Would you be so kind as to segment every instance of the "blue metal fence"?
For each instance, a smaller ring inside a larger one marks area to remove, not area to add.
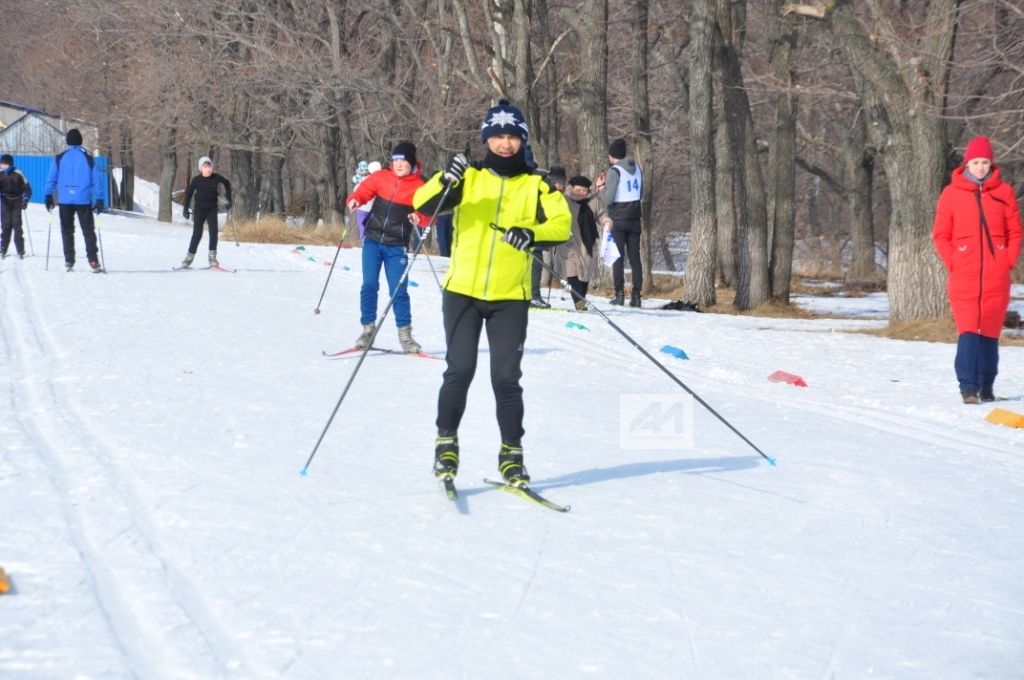
[[[31,186],[33,194],[30,202],[44,204],[45,186],[54,157],[50,155],[43,156],[31,155],[13,155],[14,163],[16,168],[22,172]],[[109,161],[107,157],[100,156],[95,158],[95,167],[97,171],[101,172],[106,179],[103,183],[103,198],[105,206],[110,207],[109,192]]]

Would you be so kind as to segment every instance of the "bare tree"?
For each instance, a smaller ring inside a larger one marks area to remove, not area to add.
[[[689,100],[691,203],[691,239],[685,274],[683,300],[702,306],[715,305],[716,219],[715,172],[712,69],[714,53],[715,0],[691,0],[692,12],[690,36],[689,72],[691,88]]]

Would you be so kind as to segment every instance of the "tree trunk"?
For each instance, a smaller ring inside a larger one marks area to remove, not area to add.
[[[281,216],[285,216],[285,206],[283,176],[283,169],[285,161],[285,157],[275,155],[268,158],[268,189],[267,187],[268,201],[267,212]]]
[[[691,212],[691,240],[684,278],[683,301],[706,307],[715,305],[716,215],[714,138],[715,134],[712,99],[712,68],[714,57],[714,0],[692,0],[692,13],[689,51],[689,80],[691,87],[689,102],[690,140]]]
[[[135,175],[134,162],[133,139],[131,130],[127,125],[123,125],[121,131],[121,143],[120,157],[122,168],[122,177],[119,195],[120,203],[124,210],[134,211],[134,179]]]
[[[246,150],[231,149],[229,153],[231,164],[232,174],[231,178],[233,195],[232,219],[250,220],[255,218],[256,212],[257,195],[253,162],[253,152]]]
[[[320,200],[315,181],[313,186],[307,188],[306,192],[307,198],[303,226],[307,228],[320,228]]]
[[[719,69],[715,69],[714,80],[714,93],[715,107],[718,112],[715,133],[714,165],[716,237],[719,280],[723,286],[731,288],[736,285],[736,218],[734,186],[735,173],[731,161],[732,157],[727,128],[723,90],[724,86],[721,79]]]
[[[795,234],[795,190],[796,122],[796,96],[791,89],[793,77],[792,54],[796,44],[796,29],[794,24],[780,15],[784,0],[775,0],[773,10],[770,64],[775,83],[780,89],[775,98],[775,123],[769,157],[769,170],[771,174],[773,194],[773,212],[771,246],[770,272],[771,294],[774,299],[788,303],[790,294]]]
[[[336,125],[325,125],[322,131],[323,141],[318,153],[319,166],[316,182],[320,212],[323,218],[323,224],[317,227],[321,229],[330,230],[335,226],[342,223],[342,216],[338,210],[338,202],[340,195],[338,176],[335,160],[338,154],[340,131]]]
[[[161,163],[161,169],[158,205],[158,221],[170,223],[172,219],[173,209],[172,195],[174,190],[177,168],[176,127],[172,124],[165,126],[160,145]]]
[[[577,84],[577,131],[581,173],[590,178],[594,178],[607,167],[607,25],[608,7],[607,0],[586,0],[577,15],[580,22],[577,32],[580,51],[580,74]]]
[[[732,35],[731,25],[721,23],[731,21],[727,12],[719,12],[718,19],[721,31],[722,41],[719,51],[724,89],[724,97],[731,156],[734,171],[735,193],[737,216],[737,276],[734,306],[741,310],[753,309],[767,300],[769,296],[767,241],[767,220],[764,187],[754,136],[753,124],[749,102],[743,82],[738,51],[733,44],[725,41]]]
[[[648,85],[648,42],[649,0],[634,0],[633,17],[632,83],[633,97],[633,120],[636,137],[635,158],[644,175],[644,185],[641,199],[642,221],[640,252],[643,271],[643,290],[654,292],[652,245],[653,209],[655,190],[650,122],[651,118]]]
[[[850,218],[851,246],[851,263],[847,279],[853,284],[866,284],[874,279],[876,270],[875,257],[874,226],[872,204],[873,166],[873,151],[868,145],[864,115],[859,115],[851,131],[851,136],[847,144],[843,146],[842,156]]]
[[[944,271],[930,240],[935,202],[945,180],[945,126],[941,115],[945,109],[952,51],[957,26],[960,0],[933,0],[928,5],[921,45],[903,53],[904,44],[892,41],[879,47],[857,18],[849,0],[837,0],[828,15],[830,28],[851,65],[863,78],[876,105],[869,106],[870,120],[869,133],[880,153],[889,186],[892,208],[889,232],[888,290],[891,326],[922,318],[939,318],[947,314]],[[877,30],[883,35],[898,35],[890,17],[873,13]]]

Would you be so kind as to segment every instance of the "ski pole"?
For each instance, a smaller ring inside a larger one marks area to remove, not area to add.
[[[776,465],[776,460],[767,455],[672,372],[660,362],[602,311],[592,304],[587,304],[587,309],[597,314],[630,343],[635,348],[718,419],[772,465]],[[535,260],[539,260],[541,264],[550,274],[558,279],[564,287],[569,289],[572,296],[585,302],[585,298],[574,290],[569,284],[567,280],[563,279],[550,267],[543,262],[533,251],[529,251],[529,255]],[[489,226],[503,233],[507,230],[493,223]]]
[[[27,214],[27,206],[22,206],[23,214],[25,225],[25,230],[28,235],[28,237],[30,248],[30,252],[33,257],[35,256],[34,250],[34,246],[32,241],[31,230]]]
[[[424,237],[417,245],[410,258],[402,275],[381,316],[369,341],[363,350],[341,394],[304,466],[299,473],[306,477],[310,465],[357,375],[394,303],[396,297],[402,286],[406,281],[413,265],[426,239]],[[448,184],[443,192],[437,207],[428,225],[424,231],[424,236],[428,235],[431,231],[438,215],[448,195],[452,185]]]
[[[105,259],[103,251],[102,239],[102,235],[100,227],[100,222],[97,215],[97,219],[94,220],[97,237],[98,241],[100,261],[101,269],[102,273],[107,273],[105,263]]]
[[[48,212],[49,216],[48,223],[47,242],[46,257],[46,261],[44,269],[48,271],[48,267],[50,251],[51,231],[52,233],[53,216],[52,209]]]
[[[443,287],[440,281],[439,277],[429,253],[425,252],[424,254],[430,267],[432,273],[438,286],[439,290],[443,290]]]
[[[240,245],[237,232],[237,228],[231,214],[230,208],[227,212],[226,218],[230,223],[232,227],[234,239],[236,244],[236,247],[240,247]]]
[[[327,288],[335,267],[341,249],[347,234],[349,223],[349,216],[343,216],[343,231],[339,240],[335,256],[332,260],[320,298],[314,310],[314,314],[320,315],[320,306],[324,298]]]

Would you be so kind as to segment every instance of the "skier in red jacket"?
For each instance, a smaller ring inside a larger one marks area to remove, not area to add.
[[[345,207],[354,212],[360,206],[373,200],[373,205],[364,225],[362,256],[363,281],[360,293],[361,322],[363,330],[356,342],[356,347],[366,348],[374,334],[376,318],[380,271],[383,266],[390,292],[394,297],[394,310],[400,344],[405,353],[419,353],[422,349],[412,336],[410,299],[407,290],[408,280],[400,281],[408,262],[405,245],[414,224],[427,223],[427,218],[413,211],[412,204],[413,193],[424,184],[416,157],[416,148],[411,142],[401,141],[395,145],[391,155],[391,167],[377,171],[360,182],[345,200]]]
[[[966,146],[964,165],[953,170],[951,183],[943,190],[939,198],[933,230],[933,242],[948,272],[948,293],[959,336],[954,365],[964,403],[994,401],[993,383],[998,372],[998,341],[1010,297],[1010,273],[1021,251],[1022,231],[1018,205],[1012,187],[1001,178],[988,137],[976,137]]]

